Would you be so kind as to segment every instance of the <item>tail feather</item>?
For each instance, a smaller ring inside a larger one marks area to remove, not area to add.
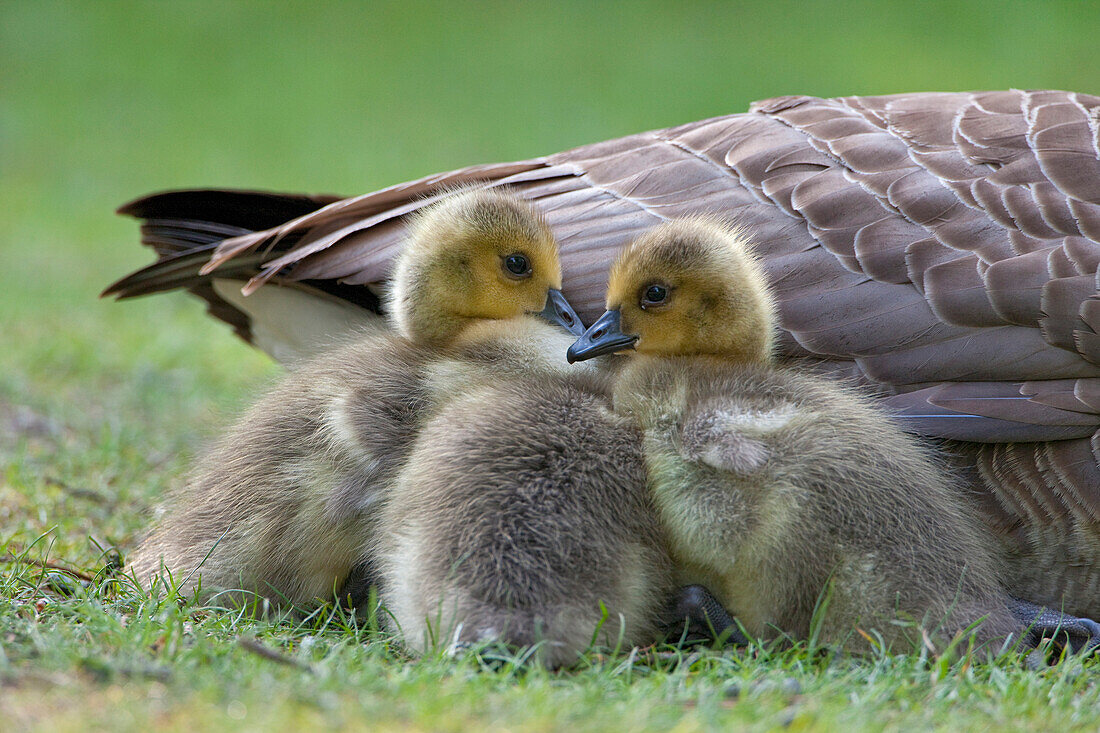
[[[229,225],[252,231],[268,229],[317,210],[342,198],[337,196],[286,194],[255,191],[215,189],[187,189],[161,192],[139,198],[120,207],[116,213],[141,219],[175,219]]]
[[[141,243],[152,248],[161,256],[168,254],[191,250],[197,246],[216,244],[226,239],[246,234],[252,231],[244,228],[220,223],[181,219],[146,219],[141,226]]]
[[[212,281],[212,276],[200,275],[199,270],[208,259],[217,243],[211,243],[165,256],[161,259],[118,280],[103,291],[102,296],[113,296],[121,300],[174,289],[187,289]],[[262,255],[256,254],[249,257],[240,258],[218,272],[218,277],[225,278],[247,279],[263,259]]]
[[[250,191],[199,189],[161,192],[137,199],[119,208],[117,213],[142,219],[141,242],[156,251],[157,261],[113,283],[104,290],[101,297],[115,296],[119,300],[182,288],[205,301],[210,314],[229,324],[240,337],[254,346],[255,318],[263,319],[263,314],[226,299],[214,285],[214,278],[246,282],[257,274],[273,252],[260,251],[244,254],[221,266],[213,273],[203,275],[202,270],[220,243],[227,239],[275,227],[324,207],[341,197],[284,194]],[[378,314],[381,310],[378,295],[365,287],[354,287],[334,281],[302,280],[292,284],[301,292],[332,296]],[[301,235],[293,235],[282,239],[274,249],[279,251],[293,246]]]

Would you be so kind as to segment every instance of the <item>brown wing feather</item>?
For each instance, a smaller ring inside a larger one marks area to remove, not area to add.
[[[971,444],[957,449],[976,470],[973,485],[981,492],[980,501],[988,504],[984,515],[1005,545],[1010,584],[1017,594],[1040,603],[1056,605],[1066,602],[1065,612],[1095,617],[1100,611],[1100,452],[1095,438],[1052,442],[987,445]]]

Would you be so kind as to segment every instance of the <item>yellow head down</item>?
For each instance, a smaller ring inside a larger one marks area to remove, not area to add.
[[[395,265],[390,304],[396,328],[405,338],[435,345],[448,345],[468,326],[478,320],[511,318],[544,310],[549,290],[561,288],[561,269],[556,243],[550,230],[536,209],[515,195],[497,190],[467,190],[455,192],[426,209],[412,221],[408,240]]]
[[[714,355],[740,362],[763,363],[771,360],[774,337],[775,309],[763,271],[740,231],[714,218],[699,216],[675,220],[656,227],[622,249],[610,270],[606,304],[609,313],[617,311],[621,333],[636,340],[633,345],[638,353],[669,356]]]

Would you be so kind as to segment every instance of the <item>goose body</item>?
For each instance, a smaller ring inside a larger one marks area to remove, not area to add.
[[[779,631],[804,640],[820,603],[820,638],[837,643],[854,636],[856,626],[877,631],[888,644],[900,642],[907,632],[893,622],[898,613],[951,634],[984,620],[978,632],[986,638],[1003,637],[1019,628],[997,571],[994,554],[969,507],[928,454],[868,402],[831,379],[771,365],[772,306],[763,274],[738,235],[715,220],[692,218],[661,225],[626,247],[610,271],[606,312],[569,351],[571,360],[628,349],[634,352],[615,380],[614,407],[641,428],[649,483],[675,559],[691,579],[704,581],[753,636],[766,637]]]
[[[392,330],[376,330],[299,367],[259,402],[219,442],[134,554],[130,565],[139,579],[150,584],[165,568],[184,591],[257,595],[277,605],[297,606],[331,598],[350,578],[357,588],[373,579],[378,519],[392,483],[426,414],[461,390],[512,375],[533,377],[575,372],[563,357],[572,337],[568,331],[541,318],[544,301],[556,320],[576,318],[552,295],[561,278],[554,241],[534,211],[519,199],[495,192],[468,192],[454,195],[425,212],[412,227],[409,244],[397,268],[392,310],[399,315]]]
[[[560,243],[566,295],[587,323],[601,312],[607,269],[618,247],[661,221],[697,212],[734,217],[750,231],[779,308],[777,354],[851,377],[880,393],[879,405],[901,416],[910,430],[945,442],[1011,567],[1014,593],[1081,614],[1100,614],[1100,354],[1097,267],[1100,262],[1100,97],[1066,92],[1013,90],[976,93],[925,93],[830,99],[783,97],[755,104],[750,111],[635,135],[524,161],[466,168],[349,199],[217,191],[169,192],[136,201],[121,210],[143,220],[144,240],[158,250],[160,261],[114,285],[111,291],[124,297],[173,288],[189,288],[243,336],[288,359],[360,321],[375,323],[390,264],[401,247],[401,221],[455,184],[506,185],[539,208]],[[311,323],[308,334],[284,335],[291,323]]]

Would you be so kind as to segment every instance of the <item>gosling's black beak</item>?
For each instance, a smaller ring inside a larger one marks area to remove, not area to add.
[[[583,324],[560,290],[549,289],[545,307],[538,315],[555,324],[563,327],[575,336],[581,336],[584,332]]]
[[[627,335],[622,332],[620,314],[619,310],[608,310],[567,350],[567,358],[570,363],[586,360],[600,355],[621,351],[627,348],[632,348],[639,337],[632,335]]]

